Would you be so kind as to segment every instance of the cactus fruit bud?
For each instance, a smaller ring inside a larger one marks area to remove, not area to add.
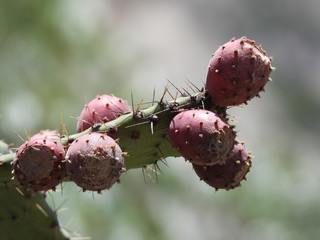
[[[100,123],[104,123],[108,122],[117,118],[124,113],[131,111],[130,107],[126,101],[114,96],[110,95],[102,95],[97,97],[87,104],[82,111],[79,118],[77,125],[77,132],[81,132],[89,128],[95,124]]]
[[[235,133],[230,126],[226,123],[216,114],[207,110],[187,110],[176,115],[172,120],[169,127],[169,138],[172,144],[181,155],[192,163],[200,165],[212,165],[224,162],[224,159],[228,156],[234,145],[235,137]]]
[[[204,181],[209,185],[217,189],[224,189],[228,190],[240,186],[240,182],[245,179],[245,177],[249,170],[251,166],[251,158],[250,154],[246,151],[242,143],[237,143],[234,147],[231,153],[231,156],[226,159],[225,164],[218,164],[211,166],[202,166],[193,164],[193,168],[196,173],[200,178],[200,179]]]
[[[77,185],[85,190],[98,191],[99,193],[103,190],[111,188],[114,183],[118,182],[121,174],[124,170],[124,158],[121,149],[114,139],[102,133],[93,132],[77,138],[74,142],[72,142],[66,154],[67,164],[67,171],[68,175]]]
[[[58,184],[62,182],[65,177],[66,173],[64,158],[65,160],[65,151],[63,146],[60,142],[50,139],[44,139],[38,138],[29,141],[23,144],[17,149],[13,163],[13,171],[15,178],[19,181],[21,185],[29,189],[37,191],[46,191],[55,188]]]
[[[245,103],[249,100],[258,95],[259,92],[262,91],[265,85],[269,80],[269,75],[274,68],[271,65],[271,58],[269,58],[264,50],[253,41],[243,37],[236,40],[232,40],[217,49],[210,60],[206,83],[206,88],[214,105],[219,106],[230,106],[239,105]]]

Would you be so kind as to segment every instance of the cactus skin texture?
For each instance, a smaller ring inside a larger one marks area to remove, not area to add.
[[[83,188],[83,190],[88,190],[101,192],[103,190],[111,188],[114,183],[118,182],[121,174],[124,170],[124,157],[121,149],[114,139],[104,134],[100,133],[92,132],[76,139],[70,146],[66,154],[67,164],[67,171],[68,175],[78,186]]]
[[[77,132],[81,132],[89,128],[95,124],[100,123],[105,123],[115,119],[120,116],[124,113],[131,111],[130,107],[126,101],[117,97],[110,95],[105,94],[97,97],[91,101],[85,106],[80,115],[77,125]]]
[[[206,83],[206,88],[213,102],[217,106],[230,106],[239,105],[245,103],[249,100],[258,95],[260,91],[263,91],[266,83],[270,80],[269,76],[273,68],[271,65],[271,60],[263,49],[255,44],[255,42],[244,37],[236,40],[232,40],[218,48],[210,60]]]
[[[193,168],[194,170],[201,180],[205,181],[207,184],[215,188],[216,190],[221,189],[229,190],[240,186],[240,182],[245,179],[245,177],[249,170],[252,164],[250,159],[252,158],[249,154],[245,149],[242,143],[237,143],[234,147],[229,158],[226,159],[225,164],[218,164],[211,166],[202,166],[193,164]]]
[[[235,137],[235,133],[230,126],[226,123],[216,114],[207,110],[201,110],[190,110],[182,112],[175,116],[172,120],[169,127],[169,139],[173,145],[182,156],[194,164],[203,165],[212,165],[224,162],[225,158],[228,156],[234,145]]]
[[[32,189],[36,191],[46,191],[54,188],[64,180],[66,174],[65,161],[65,151],[63,145],[59,142],[55,140],[51,139],[44,139],[42,135],[42,137],[33,139],[25,143],[18,148],[16,152],[15,159],[13,163],[13,169],[15,178],[19,181],[21,185],[27,188]]]

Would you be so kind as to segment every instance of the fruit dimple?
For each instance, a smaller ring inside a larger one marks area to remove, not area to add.
[[[45,139],[37,138],[29,141],[23,144],[17,149],[13,163],[13,167],[15,178],[19,181],[21,185],[27,188],[32,189],[36,191],[46,191],[55,188],[58,184],[62,182],[66,174],[65,163],[64,161],[65,157],[65,152],[64,148],[62,144],[54,140],[50,139]]]
[[[91,101],[85,106],[80,115],[79,119],[77,123],[77,133],[85,130],[97,123],[105,123],[115,119],[120,116],[124,113],[131,111],[130,107],[127,102],[117,97],[110,95],[105,94],[97,97]]]
[[[202,166],[194,164],[193,165],[194,170],[201,180],[205,181],[207,184],[217,189],[224,189],[228,190],[240,186],[240,182],[245,179],[246,174],[247,174],[252,164],[250,159],[252,158],[241,143],[236,143],[231,153],[230,157],[227,158],[224,164],[218,164],[211,166]]]
[[[269,76],[273,68],[271,66],[271,61],[264,50],[253,41],[246,38],[242,38],[230,41],[216,50],[209,63],[209,67],[207,75],[206,88],[214,104],[218,106],[228,106],[239,105],[245,103],[249,100],[258,95],[258,94],[269,80]]]
[[[223,162],[226,156],[227,157],[234,144],[235,134],[231,127],[226,123],[215,113],[205,110],[187,110],[176,115],[171,121],[168,132],[169,138],[172,144],[183,157],[193,163],[201,165],[212,165]]]
[[[115,140],[108,136],[100,133],[93,132],[88,134],[87,134],[80,137],[70,145],[66,155],[67,161],[67,169],[68,175],[77,185],[85,190],[97,191],[99,192],[106,189],[110,189],[114,183],[118,182],[121,174],[124,170],[124,158],[121,150],[119,146],[115,141]]]
[[[20,154],[19,159],[19,168],[21,172],[24,176],[28,176],[28,180],[31,181],[40,181],[40,180],[49,176],[54,164],[54,155],[50,149],[45,146],[40,146],[34,145],[28,147]]]

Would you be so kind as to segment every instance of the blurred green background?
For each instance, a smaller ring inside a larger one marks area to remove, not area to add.
[[[295,2],[284,0],[259,1],[253,0],[202,0],[198,1],[182,0],[145,1],[61,0],[34,1],[0,0],[0,138],[19,147],[21,142],[15,132],[23,135],[24,131],[35,133],[41,129],[59,129],[61,119],[70,133],[75,133],[76,120],[85,102],[99,94],[111,93],[128,100],[132,91],[136,103],[151,100],[154,86],[159,99],[168,79],[180,88],[187,88],[185,81],[189,80],[199,87],[203,86],[210,57],[217,47],[233,37],[246,36],[257,41],[274,58],[273,65],[278,69],[271,75],[274,81],[268,84],[262,98],[252,100],[248,106],[231,108],[229,113],[235,116],[239,140],[245,140],[247,149],[252,150],[255,157],[253,167],[242,187],[231,191],[220,191],[216,192],[196,177],[190,165],[181,158],[168,159],[169,167],[159,164],[164,174],[157,177],[149,171],[153,179],[144,178],[141,169],[131,170],[123,175],[121,183],[101,195],[81,192],[73,183],[65,183],[57,193],[50,193],[48,201],[59,213],[59,219],[65,230],[73,236],[82,236],[97,240],[111,239],[116,240],[190,239],[287,240],[318,239],[320,235],[320,160],[319,128],[320,112],[320,48],[319,1],[309,0]]]

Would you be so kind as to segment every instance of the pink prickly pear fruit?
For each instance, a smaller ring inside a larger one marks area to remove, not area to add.
[[[50,139],[59,140],[60,136],[60,133],[58,131],[54,130],[53,130],[45,129],[47,130],[42,130],[39,132],[30,137],[29,141],[31,141],[35,139]]]
[[[33,139],[23,144],[17,149],[13,163],[13,172],[15,177],[23,187],[37,191],[46,191],[51,189],[55,190],[55,188],[58,184],[62,182],[66,175],[65,161],[65,151],[63,145],[59,142],[55,140],[50,139],[46,139],[36,138],[38,139]]]
[[[232,40],[218,48],[210,60],[206,83],[206,89],[214,105],[219,106],[230,106],[239,105],[245,103],[249,100],[258,95],[260,91],[264,91],[264,87],[267,82],[272,80],[268,77],[274,68],[271,65],[271,58],[269,58],[264,50],[253,41],[243,37],[236,40]]]
[[[120,174],[125,171],[124,164],[124,154],[119,146],[114,139],[104,134],[94,132],[81,136],[71,143],[66,155],[67,163],[67,171],[68,175],[77,185],[85,190],[98,191],[99,194],[103,190],[111,188],[114,183],[119,182]]]
[[[176,150],[186,159],[193,163],[200,165],[212,165],[224,162],[224,159],[228,156],[234,145],[235,137],[235,133],[232,128],[226,123],[216,114],[207,110],[187,110],[176,115],[170,123],[168,133],[170,141]]]
[[[85,130],[97,123],[105,123],[113,120],[117,118],[123,114],[131,111],[130,107],[126,101],[117,97],[110,95],[102,95],[97,97],[91,101],[85,106],[80,115],[79,119],[77,123],[77,133]]]
[[[231,156],[226,159],[225,164],[218,164],[211,166],[202,166],[193,164],[193,168],[194,170],[201,180],[205,181],[207,184],[215,188],[216,190],[221,189],[229,190],[240,186],[240,182],[245,179],[246,174],[248,173],[252,164],[251,162],[251,158],[250,154],[246,151],[242,143],[236,143],[231,153]]]

